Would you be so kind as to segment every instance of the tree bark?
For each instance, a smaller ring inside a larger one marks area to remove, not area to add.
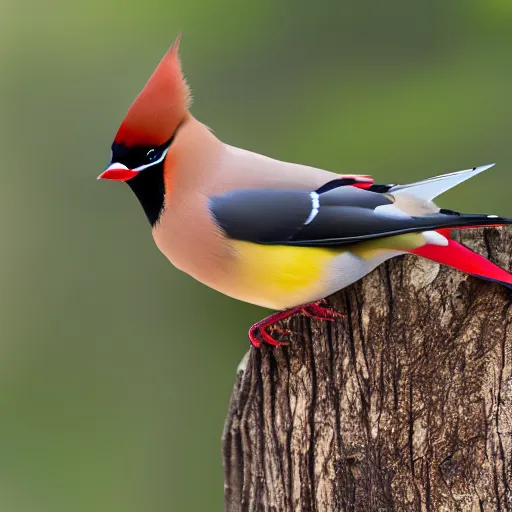
[[[223,452],[225,479],[225,508],[226,512],[449,511],[512,511],[512,333],[511,292],[505,288],[413,256],[405,256],[384,264],[363,280],[329,298],[330,304],[346,316],[335,323],[323,323],[296,316],[288,324],[297,336],[288,348],[265,347],[250,351],[239,368],[223,436]],[[507,270],[511,268],[512,230],[489,229],[463,232],[459,240]]]

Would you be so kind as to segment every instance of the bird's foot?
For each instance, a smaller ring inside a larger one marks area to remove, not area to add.
[[[323,321],[333,321],[338,318],[342,318],[344,316],[336,311],[328,305],[324,299],[304,306],[301,309],[302,314],[312,319]]]
[[[252,345],[256,348],[260,348],[263,343],[276,347],[289,345],[289,341],[286,339],[292,332],[288,330],[283,330],[273,325],[253,329],[252,327],[249,332],[249,337]],[[277,332],[278,337],[274,336]],[[271,332],[270,333],[266,331],[267,329]]]
[[[285,346],[289,344],[289,337],[293,332],[289,330],[279,328],[276,323],[289,318],[297,314],[301,314],[313,319],[323,321],[333,321],[344,316],[328,306],[326,300],[322,300],[310,304],[275,313],[253,325],[250,329],[248,334],[251,344],[256,348],[260,348],[263,343],[273,346]],[[273,335],[278,334],[277,338]]]
[[[251,327],[248,334],[251,344],[256,348],[260,348],[263,342],[272,346],[285,346],[289,344],[289,340],[286,339],[292,334],[291,330],[278,328],[275,324],[280,321],[287,319],[294,315],[302,312],[302,307],[297,307],[291,309],[275,313],[258,322]],[[279,340],[274,337],[274,333],[279,334]],[[267,329],[271,331],[272,334],[268,334]]]

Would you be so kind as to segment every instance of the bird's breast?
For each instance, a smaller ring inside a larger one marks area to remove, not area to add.
[[[206,198],[200,194],[195,197],[185,197],[166,206],[157,225],[153,229],[153,236],[156,244],[160,250],[170,261],[174,266],[190,275],[203,283],[215,288],[215,283],[224,279],[228,269],[231,258],[229,247],[224,241],[209,212]]]
[[[339,254],[339,250],[327,248],[312,248],[278,245],[265,245],[239,241],[232,241],[233,246],[236,252],[236,261],[232,269],[236,272],[238,294],[246,301],[274,309],[284,309],[322,298],[326,284],[329,280],[329,268],[332,262]]]
[[[207,200],[198,197],[185,204],[174,204],[163,212],[160,220],[153,230],[153,235],[157,246],[172,264],[204,284],[236,299],[274,309],[283,309],[321,297],[325,282],[329,280],[328,271],[330,263],[339,254],[339,250],[327,248],[312,248],[257,244],[227,239],[222,233],[211,216],[208,207]]]

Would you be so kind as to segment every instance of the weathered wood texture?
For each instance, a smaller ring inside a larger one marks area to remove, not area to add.
[[[333,325],[295,317],[289,324],[298,335],[289,348],[251,350],[246,363],[239,369],[223,437],[226,512],[296,511],[311,512],[359,511],[512,511],[512,351],[511,294],[507,289],[409,255],[384,264],[365,279],[331,297],[330,304],[347,316]],[[512,232],[489,229],[462,233],[461,241],[508,270],[511,266]]]

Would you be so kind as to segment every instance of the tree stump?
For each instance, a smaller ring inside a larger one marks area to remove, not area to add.
[[[239,368],[223,436],[223,452],[225,479],[225,508],[226,512],[449,511],[512,511],[512,367],[511,292],[505,288],[413,256],[392,259],[361,281],[329,298],[331,305],[346,316],[335,323],[323,323],[296,316],[288,324],[297,336],[289,347],[252,349]],[[459,240],[504,268],[511,268],[512,230],[490,229],[461,232]]]

